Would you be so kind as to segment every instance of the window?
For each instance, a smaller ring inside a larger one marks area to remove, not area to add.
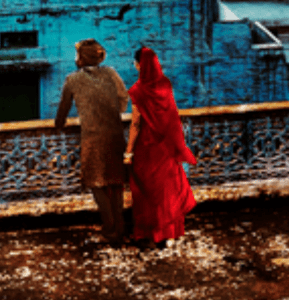
[[[0,122],[19,121],[29,120],[34,119],[39,119],[39,73],[35,72],[16,72],[12,73],[0,74]]]
[[[9,32],[1,33],[0,36],[1,44],[1,48],[7,49],[10,48],[20,48],[37,47],[38,45],[38,32],[36,31],[26,31],[24,32]]]

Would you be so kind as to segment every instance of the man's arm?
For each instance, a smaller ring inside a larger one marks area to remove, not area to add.
[[[68,113],[70,109],[72,104],[73,96],[68,84],[68,79],[67,77],[63,87],[62,92],[60,103],[58,108],[57,115],[55,121],[55,125],[57,129],[61,129],[64,127]]]
[[[116,85],[117,91],[118,100],[120,105],[120,112],[122,113],[126,111],[129,98],[129,96],[125,85],[123,81],[117,72],[112,68],[110,68],[112,77]]]

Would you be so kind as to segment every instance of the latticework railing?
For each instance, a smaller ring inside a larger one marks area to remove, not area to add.
[[[226,186],[249,186],[258,183],[284,181],[289,180],[289,102],[279,102],[278,103],[201,108],[180,111],[187,143],[197,157],[198,162],[197,166],[190,166],[188,172],[188,178],[194,190],[217,189]],[[46,198],[56,198],[65,195],[77,195],[81,194],[80,173],[80,129],[77,118],[73,118],[68,121],[67,127],[61,132],[56,131],[52,120],[0,124],[0,198],[3,203],[13,200],[20,200]],[[127,137],[130,114],[123,114],[125,132]]]
[[[271,179],[274,178],[284,178],[289,177],[289,110],[280,110],[282,111],[259,112],[236,115],[224,115],[221,117],[211,116],[205,119],[195,118],[194,123],[190,125],[191,130],[188,137],[191,148],[198,158],[198,166],[191,168],[189,180],[193,186],[207,185],[212,184],[221,184],[229,182]],[[190,117],[185,117],[183,121],[190,122],[194,121]]]

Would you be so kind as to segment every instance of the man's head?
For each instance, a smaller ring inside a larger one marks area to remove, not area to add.
[[[102,62],[105,59],[106,53],[105,49],[95,40],[93,39],[87,39],[79,42],[75,44],[75,47],[77,51],[76,61],[76,65],[80,68],[86,66],[96,66]]]

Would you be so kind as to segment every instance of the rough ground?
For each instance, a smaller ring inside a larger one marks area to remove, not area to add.
[[[186,219],[186,235],[178,240],[172,248],[142,252],[131,242],[124,243],[119,247],[113,247],[98,242],[100,226],[98,212],[84,211],[65,214],[46,214],[36,217],[22,215],[0,219],[0,299],[13,300],[64,299],[77,300],[98,299],[102,300],[115,299],[131,300],[136,299],[150,299],[173,300],[179,299],[262,300],[289,300],[289,229],[288,225],[289,199],[274,198],[270,199],[262,198],[256,199],[242,199],[237,202],[211,202],[200,204]],[[126,210],[125,216],[129,226],[131,226],[130,210]]]

